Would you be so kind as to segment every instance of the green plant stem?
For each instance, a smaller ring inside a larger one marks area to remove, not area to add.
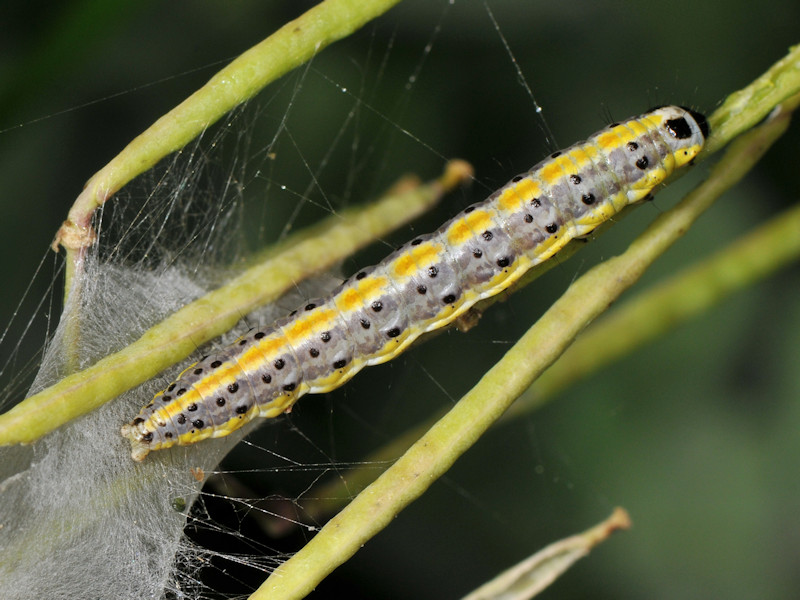
[[[461,600],[525,600],[537,595],[549,586],[578,560],[587,556],[591,550],[599,544],[605,542],[615,531],[631,529],[630,517],[624,509],[616,508],[610,517],[584,532],[558,541],[549,545],[523,561],[510,568],[466,596]]]
[[[771,274],[780,268],[800,258],[800,204],[791,208],[707,259],[648,289],[589,327],[549,370],[545,372],[502,418],[504,422],[531,412],[579,379],[592,374],[711,308],[734,293]]]
[[[325,576],[348,559],[372,537],[389,524],[400,511],[417,498],[463,454],[570,344],[581,330],[611,305],[662,253],[685,233],[691,225],[723,192],[736,183],[788,127],[790,112],[781,110],[763,125],[746,134],[732,144],[707,181],[675,207],[660,217],[630,245],[626,252],[595,267],[575,282],[543,316],[465,396],[380,477],[366,488],[346,507],[328,522],[308,544],[277,569],[250,598],[256,600],[302,598],[312,591]]]
[[[293,236],[282,245],[280,253],[271,253],[230,282],[187,305],[144,333],[139,340],[120,351],[105,357],[89,368],[66,377],[52,386],[24,400],[0,417],[0,445],[32,442],[74,418],[87,413],[189,356],[197,347],[231,329],[241,317],[257,307],[271,302],[309,276],[324,271],[362,247],[428,210],[444,193],[471,175],[470,167],[461,161],[452,161],[439,179],[422,186],[408,181],[396,187],[381,201],[363,208],[351,209],[330,217],[307,231]]]
[[[639,349],[644,345],[707,311],[728,297],[800,258],[800,204],[789,209],[700,263],[692,265],[674,276],[637,295],[591,324],[550,368],[545,371],[528,390],[514,402],[498,423],[508,423],[519,417],[528,415],[553,399],[563,390]],[[406,431],[365,458],[362,466],[358,466],[335,479],[309,491],[307,500],[302,503],[304,516],[313,521],[323,520],[325,516],[341,508],[349,499],[347,490],[360,490],[376,478],[376,464],[390,462],[400,455],[440,418],[441,414]]]
[[[580,379],[587,377],[717,304],[727,297],[800,257],[800,205],[787,211],[700,263],[691,266],[667,280],[640,294],[589,326],[574,343],[511,407],[502,417],[501,422],[507,422],[533,411],[552,400],[554,396]],[[350,490],[360,490],[376,478],[375,466],[355,467],[344,475],[311,491],[303,505],[304,514],[312,520],[321,520],[325,515],[341,508],[350,498]],[[441,417],[443,412],[406,431],[365,458],[366,465],[390,462],[403,453]],[[784,103],[783,110],[792,110],[800,98],[795,97]]]
[[[727,143],[765,118],[775,107],[800,91],[800,44],[792,47],[784,57],[773,65],[762,75],[744,88],[729,95],[723,103],[709,119],[712,134],[704,149],[703,155],[713,154]]]
[[[245,52],[216,74],[202,87],[144,131],[90,179],[70,210],[53,243],[54,250],[61,244],[67,251],[67,267],[65,294],[70,294],[88,249],[96,239],[90,221],[94,212],[125,184],[154,165],[164,157],[182,147],[233,108],[250,98],[271,82],[310,59],[328,45],[349,35],[371,20],[387,11],[401,0],[325,0]]]

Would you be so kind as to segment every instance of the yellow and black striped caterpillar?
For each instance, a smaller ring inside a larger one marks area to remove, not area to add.
[[[122,435],[130,439],[133,459],[140,461],[151,451],[227,435],[256,417],[274,417],[289,409],[303,394],[328,392],[342,385],[365,366],[382,363],[397,356],[422,334],[446,326],[479,301],[502,292],[532,267],[552,257],[571,240],[586,235],[630,204],[643,200],[676,169],[690,163],[702,149],[709,130],[704,116],[687,108],[666,105],[621,123],[612,124],[582,142],[555,153],[524,174],[518,175],[483,201],[468,207],[431,234],[417,237],[374,266],[358,272],[325,298],[316,299],[267,327],[251,331],[235,343],[191,365],[167,389],[157,394],[132,422],[122,427]]]

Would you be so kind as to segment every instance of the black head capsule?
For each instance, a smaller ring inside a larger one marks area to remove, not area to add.
[[[666,121],[664,126],[670,136],[676,139],[688,139],[692,134],[692,127],[685,117],[676,117]],[[688,113],[695,122],[700,130],[704,139],[707,139],[710,131],[709,125],[704,115],[685,106],[678,107]],[[669,107],[663,105],[652,107],[647,113]]]
[[[707,139],[710,132],[710,128],[706,118],[703,114],[693,110],[687,107],[680,107],[685,110],[690,114],[697,124],[701,131],[703,135],[704,139]]]
[[[674,137],[678,139],[686,139],[692,136],[692,131],[691,127],[685,118],[679,118],[675,119],[666,120],[665,126],[668,132]]]

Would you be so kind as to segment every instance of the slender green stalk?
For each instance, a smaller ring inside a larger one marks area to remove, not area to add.
[[[549,545],[523,561],[510,568],[466,596],[461,600],[527,600],[538,594],[548,587],[578,560],[587,556],[591,550],[599,544],[604,542],[615,532],[629,529],[631,525],[630,517],[624,509],[617,508],[606,520],[583,532],[558,541]]]
[[[782,111],[732,144],[707,181],[675,207],[661,216],[621,254],[595,267],[575,282],[545,314],[465,396],[382,475],[325,525],[307,545],[277,569],[250,598],[254,600],[301,598],[310,593],[325,576],[348,559],[372,537],[390,523],[399,512],[423,493],[440,476],[488,429],[549,365],[561,355],[586,325],[603,312],[638,279],[657,258],[686,232],[691,225],[723,192],[736,183],[788,127],[790,112]]]
[[[583,378],[587,377],[717,304],[734,293],[767,276],[800,257],[800,205],[778,216],[707,259],[690,267],[623,304],[588,327],[575,342],[511,407],[502,417],[501,422],[507,422],[535,410],[553,399],[556,394]],[[318,520],[349,502],[348,490],[360,490],[376,478],[375,463],[387,463],[403,453],[441,417],[443,412],[406,431],[365,458],[366,467],[357,467],[345,474],[346,487],[340,478],[315,488],[303,504],[304,513],[309,519]],[[797,97],[783,104],[785,110],[792,110],[794,103],[800,101]]]
[[[531,412],[580,379],[590,375],[711,308],[734,293],[773,273],[780,268],[800,258],[800,205],[791,208],[709,258],[660,283],[629,301],[588,328],[551,368],[546,371],[505,414],[503,422]]]
[[[714,255],[637,295],[589,326],[552,366],[512,405],[498,423],[508,423],[521,416],[527,415],[554,399],[559,392],[639,349],[644,345],[707,311],[735,293],[770,275],[781,268],[800,259],[800,205],[796,205],[733,243]],[[303,502],[303,514],[309,519],[317,522],[349,502],[348,490],[361,490],[377,477],[375,464],[388,463],[404,452],[440,418],[440,414],[403,433],[365,458],[363,463],[345,474],[309,491],[309,500]]]
[[[328,45],[347,36],[397,4],[401,0],[325,0],[245,52],[216,74],[202,87],[150,126],[89,180],[70,210],[53,243],[54,250],[60,245],[67,250],[67,271],[65,293],[70,294],[88,248],[95,241],[95,234],[90,225],[93,213],[129,181],[150,168],[167,155],[181,148],[233,108],[252,97],[267,85],[291,70],[309,60]]]
[[[231,329],[241,317],[257,307],[273,301],[303,279],[326,270],[354,252],[426,211],[448,190],[471,175],[471,169],[460,160],[450,163],[441,178],[425,185],[403,183],[378,202],[363,208],[351,209],[330,217],[308,231],[299,233],[282,244],[280,254],[271,253],[230,282],[187,305],[144,333],[139,340],[88,368],[68,376],[54,385],[26,399],[0,416],[0,445],[32,442],[74,418],[87,413],[189,356],[200,345]]]
[[[712,134],[702,154],[706,155],[714,153],[727,143],[765,118],[778,104],[800,92],[800,44],[792,47],[787,55],[773,65],[761,76],[744,88],[729,95],[723,103],[709,119]]]

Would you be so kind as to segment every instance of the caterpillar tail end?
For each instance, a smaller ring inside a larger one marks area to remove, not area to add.
[[[129,439],[131,444],[131,456],[134,461],[139,462],[143,461],[146,456],[150,453],[151,449],[145,437],[148,433],[141,427],[142,423],[136,424],[125,424],[120,431],[121,435]]]

